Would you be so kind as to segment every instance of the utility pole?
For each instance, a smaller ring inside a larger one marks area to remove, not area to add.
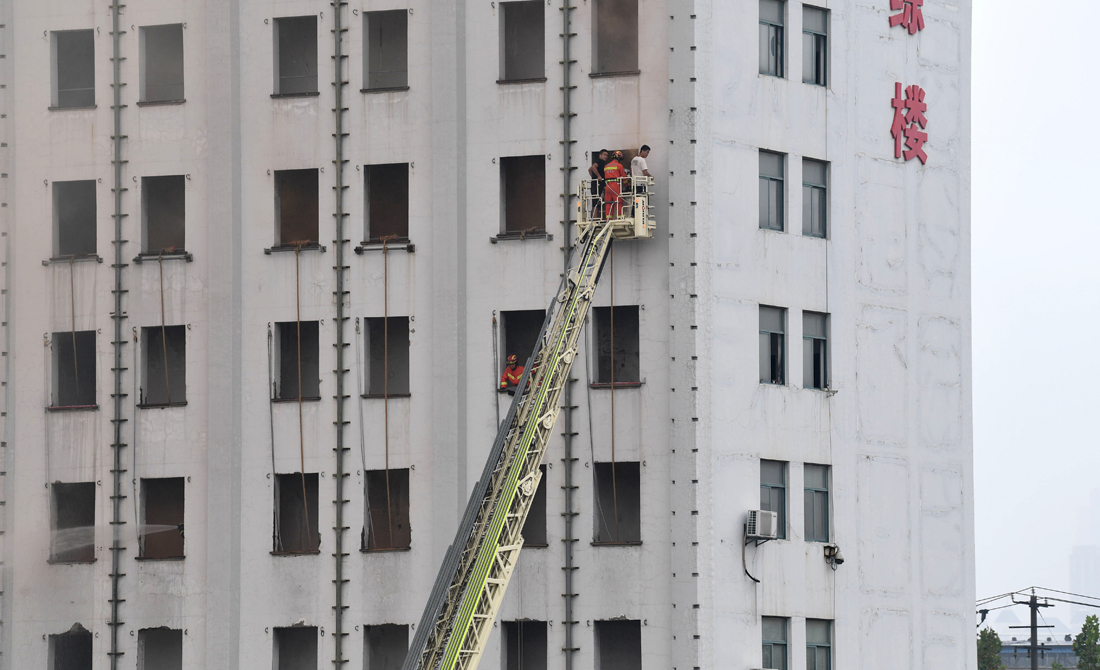
[[[1039,626],[1037,622],[1039,609],[1043,607],[1052,607],[1053,605],[1047,602],[1039,603],[1033,588],[1031,594],[1027,602],[1018,602],[1013,599],[1013,604],[1025,604],[1029,606],[1030,610],[1030,626],[1010,626],[1010,628],[1030,628],[1030,652],[1031,670],[1039,670],[1039,653],[1038,628],[1053,628],[1053,625],[1047,625]]]

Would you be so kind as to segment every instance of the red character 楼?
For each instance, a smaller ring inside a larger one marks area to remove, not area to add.
[[[891,102],[894,112],[891,134],[895,141],[895,158],[903,158],[907,161],[913,158],[919,159],[923,166],[927,161],[927,155],[923,148],[928,139],[928,132],[923,132],[928,124],[924,113],[928,109],[925,100],[925,91],[917,85],[911,85],[905,88],[905,96],[902,98],[902,83],[895,83],[895,96]],[[904,137],[904,152],[902,143]]]
[[[909,34],[914,34],[925,27],[922,8],[923,0],[890,0],[890,6],[892,10],[902,12],[889,17],[889,25],[892,27],[900,25],[908,29]]]

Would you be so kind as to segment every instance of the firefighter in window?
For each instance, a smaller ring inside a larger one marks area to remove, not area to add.
[[[524,366],[518,364],[516,355],[512,354],[507,357],[507,365],[501,377],[499,391],[515,395],[515,389],[521,379],[524,372]]]

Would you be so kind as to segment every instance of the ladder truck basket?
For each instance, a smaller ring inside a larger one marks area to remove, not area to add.
[[[649,202],[654,193],[654,181],[652,177],[639,177],[605,180],[582,180],[577,192],[578,208],[577,225],[582,232],[594,224],[611,223],[611,237],[617,239],[651,239],[657,226]]]

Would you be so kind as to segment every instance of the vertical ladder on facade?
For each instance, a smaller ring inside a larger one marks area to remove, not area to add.
[[[601,269],[612,239],[644,239],[652,236],[652,225],[643,235],[633,235],[634,221],[622,220],[578,222],[578,234],[572,262],[552,303],[506,419],[502,423],[482,476],[475,486],[455,538],[446,555],[402,670],[473,670],[481,657],[523,543],[521,531],[541,477],[540,466],[559,411],[559,399],[577,353],[580,334],[594,295]]]

